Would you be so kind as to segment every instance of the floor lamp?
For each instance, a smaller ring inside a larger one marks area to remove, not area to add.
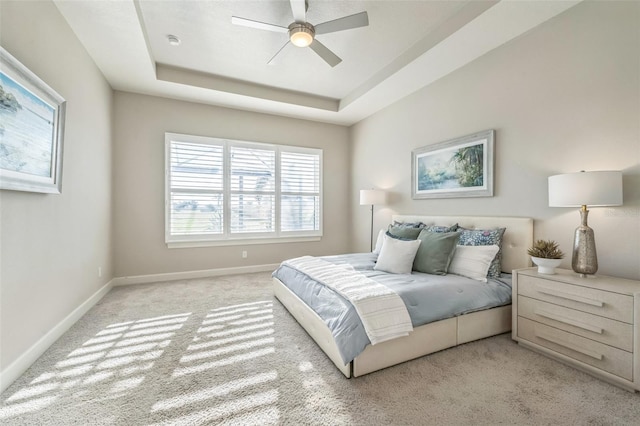
[[[594,231],[586,224],[589,211],[586,207],[617,206],[622,205],[623,200],[622,181],[622,173],[618,171],[599,171],[585,172],[581,172],[550,176],[548,180],[549,196],[549,207],[580,207],[581,225],[575,229],[572,257],[572,269],[582,277],[596,273],[598,267]]]
[[[371,251],[373,251],[373,221],[374,205],[385,204],[386,200],[386,192],[381,190],[369,189],[371,190],[360,190],[360,205],[370,205],[371,211],[371,230],[370,241]]]

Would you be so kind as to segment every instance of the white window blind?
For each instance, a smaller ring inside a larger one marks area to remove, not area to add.
[[[169,226],[171,235],[219,235],[223,234],[224,211],[223,146],[214,144],[194,143],[175,141],[170,146],[169,200],[170,216]]]
[[[165,137],[166,149],[166,240],[167,244],[196,242],[200,245],[212,245],[253,240],[264,243],[270,239],[279,240],[316,237],[322,236],[322,151],[317,149],[245,142],[167,133]]]
[[[254,232],[263,233],[275,231],[275,176],[276,172],[275,162],[276,154],[275,150],[230,146],[231,170],[231,220],[230,233],[250,233]]]
[[[281,231],[311,231],[319,229],[320,181],[320,163],[318,155],[293,152],[281,152]]]

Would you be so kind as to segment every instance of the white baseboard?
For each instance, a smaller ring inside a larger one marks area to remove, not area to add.
[[[171,281],[178,280],[203,278],[217,276],[241,274],[249,273],[274,271],[280,264],[266,264],[264,265],[259,265],[236,267],[191,271],[168,273],[144,275],[120,277],[112,280],[113,286],[121,286],[147,283]]]
[[[35,343],[23,354],[0,373],[0,393],[2,392],[27,370],[42,354],[90,309],[110,291],[113,285],[113,280],[111,280],[79,306]]]

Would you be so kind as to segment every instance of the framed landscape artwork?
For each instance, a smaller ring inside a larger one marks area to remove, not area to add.
[[[470,197],[478,197],[493,196],[494,129],[480,132],[416,149],[412,151],[412,199]]]
[[[65,110],[65,100],[5,50],[0,48],[0,189],[48,193],[61,193],[62,156]]]

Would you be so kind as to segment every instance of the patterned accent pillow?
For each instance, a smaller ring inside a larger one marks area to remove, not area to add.
[[[451,226],[430,225],[426,225],[423,229],[429,232],[438,233],[444,233],[455,232],[459,229],[459,225],[457,223]]]
[[[506,228],[484,229],[467,229],[459,226],[458,230],[462,232],[457,245],[470,246],[476,246],[497,245],[499,249],[492,262],[487,275],[489,277],[497,278],[501,276],[502,244],[502,239]]]

